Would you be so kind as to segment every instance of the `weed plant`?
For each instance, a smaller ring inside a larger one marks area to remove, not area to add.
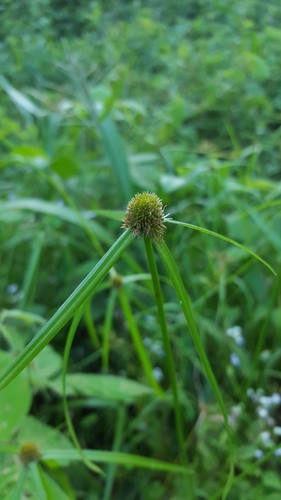
[[[0,152],[1,193],[0,208],[0,339],[1,388],[0,397],[0,497],[4,499],[86,499],[166,500],[241,498],[280,500],[280,322],[280,65],[280,5],[255,1],[248,3],[194,2],[188,6],[178,0],[172,8],[157,1],[140,3],[78,2],[70,12],[70,3],[28,2],[24,13],[20,2],[7,3],[1,13],[0,39]]]

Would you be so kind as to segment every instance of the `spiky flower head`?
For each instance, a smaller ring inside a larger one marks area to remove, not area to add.
[[[162,202],[156,194],[147,192],[136,194],[128,204],[123,222],[122,228],[130,228],[135,236],[148,238],[158,243],[163,243],[163,236],[166,228],[164,222],[165,222],[164,207]]]
[[[41,454],[39,449],[35,443],[30,442],[26,442],[21,445],[19,456],[21,461],[25,466],[29,464],[31,462],[40,460],[41,456]]]

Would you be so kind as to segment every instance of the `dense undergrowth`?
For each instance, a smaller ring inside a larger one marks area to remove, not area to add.
[[[280,259],[281,127],[281,8],[278,2],[213,1],[141,2],[60,2],[48,0],[20,2],[1,1],[0,46],[0,221],[1,373],[11,363],[120,236],[124,210],[135,192],[153,191],[162,199],[170,218],[209,229],[243,244],[272,265],[278,276],[241,249],[201,232],[168,223],[164,236],[192,302],[200,338],[226,405],[232,437],[232,453],[229,449],[229,437],[210,380],[203,369],[187,327],[181,305],[159,258],[156,254],[184,432],[185,459],[180,450],[174,414],[173,385],[159,323],[145,246],[141,238],[134,241],[86,304],[74,337],[67,370],[66,385],[69,422],[67,427],[63,405],[62,377],[64,349],[70,325],[65,326],[52,341],[0,395],[0,496],[4,499],[54,499],[174,500],[223,498],[232,455],[234,472],[227,499],[280,499],[281,436],[281,347]],[[105,472],[104,476],[86,467],[90,459]],[[71,422],[84,454],[71,439]],[[143,361],[145,354],[153,372],[150,380]],[[39,449],[27,448],[25,443],[34,443]],[[142,339],[137,349],[136,334]]]

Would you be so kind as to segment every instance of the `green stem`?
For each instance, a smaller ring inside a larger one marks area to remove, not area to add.
[[[234,459],[232,433],[228,421],[228,416],[222,395],[206,354],[198,331],[192,309],[191,303],[188,295],[186,291],[181,277],[174,260],[168,248],[165,243],[156,245],[157,250],[162,260],[169,275],[174,288],[177,294],[191,334],[194,343],[198,354],[205,371],[208,379],[212,387],[220,407],[223,417],[229,442],[230,468],[228,478],[224,489],[223,500],[225,499],[230,489],[234,475]]]
[[[84,315],[85,321],[91,342],[93,347],[96,349],[100,347],[100,343],[98,338],[96,329],[92,318],[91,309],[91,300],[89,300],[86,304]]]
[[[88,275],[52,317],[43,327],[8,368],[0,377],[0,390],[7,386],[37,355],[44,348],[72,317],[79,308],[92,294],[96,288],[125,250],[127,249],[134,239],[132,232],[128,229],[123,233]]]
[[[155,298],[157,306],[159,322],[161,327],[164,347],[166,353],[166,357],[170,379],[172,387],[174,402],[174,406],[176,426],[180,450],[182,458],[185,456],[184,462],[187,462],[185,453],[184,452],[184,435],[182,419],[179,402],[175,369],[167,325],[166,321],[163,301],[158,272],[155,260],[151,239],[144,238],[147,256],[154,289]]]
[[[28,301],[29,295],[33,284],[35,284],[35,279],[37,272],[39,264],[43,242],[43,234],[39,233],[34,243],[29,261],[25,275],[24,280],[22,287],[22,297],[19,303],[18,308],[22,310],[26,308]]]
[[[106,310],[105,321],[103,331],[103,335],[102,358],[102,368],[103,372],[107,372],[109,363],[109,342],[110,334],[112,323],[113,313],[117,295],[117,290],[113,289],[110,293]]]
[[[73,425],[70,416],[67,403],[66,392],[66,381],[67,369],[71,348],[76,331],[84,311],[84,307],[81,307],[79,311],[75,315],[72,321],[71,326],[69,330],[66,342],[65,347],[63,359],[62,380],[63,389],[62,391],[63,403],[63,407],[65,418],[67,425],[69,433],[73,441],[82,460],[89,469],[93,471],[98,473],[103,474],[103,471],[97,466],[90,461],[84,454],[79,442]]]
[[[30,473],[35,490],[37,498],[41,500],[47,500],[47,497],[45,489],[41,479],[40,470],[40,465],[36,462],[31,462],[29,465]]]
[[[133,317],[132,311],[124,288],[121,288],[118,292],[120,303],[124,313],[125,318],[129,326],[130,331],[138,356],[148,380],[151,385],[155,390],[156,394],[160,397],[164,397],[164,392],[153,376],[152,367],[143,344],[141,336],[136,323]]]
[[[113,452],[119,452],[121,446],[123,434],[126,418],[126,408],[124,405],[120,405],[118,409],[117,420],[114,439],[113,448]],[[104,491],[103,500],[110,500],[114,483],[115,476],[116,470],[116,464],[109,464],[107,471],[106,478],[106,482]]]

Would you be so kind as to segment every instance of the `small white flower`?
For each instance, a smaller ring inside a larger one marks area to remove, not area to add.
[[[262,407],[258,407],[257,409],[257,413],[260,418],[266,418],[268,415],[268,411],[267,409]]]
[[[242,336],[235,339],[237,345],[244,345],[245,341],[243,337]]]
[[[269,409],[272,405],[272,397],[270,396],[262,396],[259,398],[259,402],[264,408]]]
[[[256,450],[255,450],[254,454],[254,458],[259,459],[263,457],[264,453],[262,450],[258,449]]]
[[[160,367],[154,367],[152,371],[154,379],[158,382],[159,382],[163,379],[164,375],[163,372]]]
[[[9,294],[13,294],[17,292],[19,288],[19,285],[15,283],[8,285],[6,289],[6,292]]]
[[[279,405],[281,402],[281,397],[279,393],[273,393],[271,397],[272,403],[272,404],[277,405]]]
[[[256,394],[253,388],[248,388],[247,390],[247,394],[250,399],[255,400],[256,400]]]
[[[235,353],[231,353],[230,355],[230,359],[231,363],[234,367],[236,367],[240,366],[240,360],[239,356]]]
[[[270,440],[270,432],[268,431],[263,431],[262,433],[261,431],[260,438],[264,443],[268,443]]]
[[[226,335],[234,339],[237,344],[239,345],[243,345],[244,343],[244,339],[242,333],[242,328],[239,326],[233,326],[235,327],[228,328],[226,331]]]
[[[148,347],[149,346],[152,344],[152,339],[148,337],[145,337],[143,340],[143,344]]]
[[[279,426],[275,426],[273,429],[273,431],[274,435],[279,436],[281,436],[281,427]]]
[[[275,420],[270,416],[269,415],[266,419],[266,422],[268,426],[273,427],[275,424]]]

